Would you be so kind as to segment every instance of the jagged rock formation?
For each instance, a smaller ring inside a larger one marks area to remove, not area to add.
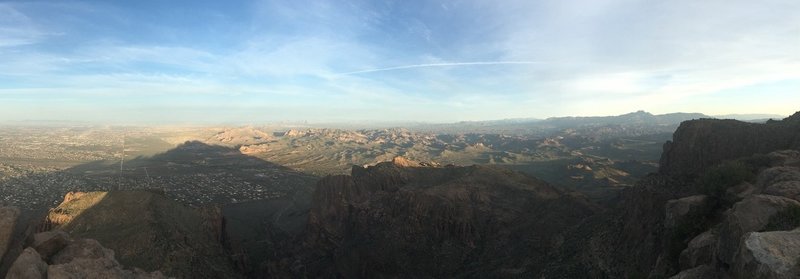
[[[140,267],[146,270],[159,270],[170,276],[190,278],[223,278],[238,277],[223,249],[224,233],[224,223],[219,209],[214,208],[203,210],[192,209],[167,198],[163,194],[152,191],[114,191],[110,192],[68,193],[64,202],[49,212],[42,230],[57,229],[65,231],[76,237],[96,239],[116,252],[116,258],[121,264]]]
[[[800,183],[800,144],[800,113],[781,121],[773,121],[766,124],[751,124],[727,120],[696,120],[684,122],[674,136],[674,142],[666,144],[659,173],[642,179],[635,187],[623,191],[611,210],[588,219],[565,240],[573,245],[564,245],[542,273],[544,277],[666,278],[795,278],[799,277],[797,255],[791,250],[796,244],[794,229],[800,227],[800,205],[797,201]]]
[[[14,207],[0,207],[0,259],[1,261],[9,247],[13,236],[13,232],[16,225],[19,214],[20,213],[18,209]]]
[[[85,278],[132,279],[167,278],[158,271],[146,272],[138,268],[126,269],[115,260],[114,251],[104,247],[94,239],[71,239],[66,233],[59,231],[50,231],[34,235],[34,242],[32,247],[26,248],[14,262],[7,275],[7,279],[56,278]]]
[[[421,167],[421,164],[401,157],[394,160],[365,168],[354,165],[351,175],[328,176],[320,181],[314,194],[302,255],[293,269],[311,276],[336,274],[350,278],[359,277],[404,276],[417,277],[467,276],[474,277],[497,276],[528,276],[536,274],[548,260],[549,254],[563,244],[564,232],[598,209],[580,195],[564,192],[541,181],[512,171],[488,167]]]
[[[792,116],[781,121],[772,121],[765,124],[750,123],[733,120],[702,119],[683,122],[675,132],[673,136],[673,141],[665,143],[660,163],[660,172],[674,176],[695,176],[701,173],[709,167],[724,161],[748,156],[759,153],[764,154],[777,150],[794,149],[800,149],[800,111]]]

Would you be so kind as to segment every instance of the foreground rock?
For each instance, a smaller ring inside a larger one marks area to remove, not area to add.
[[[34,235],[36,247],[47,253],[41,254],[32,247],[27,247],[10,268],[6,278],[10,279],[23,278],[96,278],[121,279],[130,279],[167,278],[157,271],[149,273],[137,268],[132,270],[126,269],[116,261],[113,251],[104,247],[94,239],[71,239],[63,232],[46,232]]]
[[[49,232],[44,232],[34,235],[32,247],[44,258],[48,258],[54,255],[58,252],[62,250],[69,242],[69,238],[68,234],[62,231],[47,231]]]
[[[679,261],[681,269],[690,269],[702,265],[712,264],[716,256],[716,247],[718,238],[713,231],[706,231],[690,241],[687,248],[681,252]]]
[[[800,231],[776,231],[772,232],[754,232],[750,233],[745,236],[736,260],[735,271],[736,278],[750,278],[754,279],[765,278],[797,278],[800,274]]]
[[[8,272],[6,276],[7,279],[12,279],[23,278],[27,279],[42,278],[47,278],[46,276],[48,267],[34,248],[26,248],[14,262]]]
[[[0,207],[0,259],[1,261],[9,247],[13,236],[13,232],[16,225],[17,219],[20,213],[18,209],[14,207]]]
[[[794,207],[800,207],[800,202],[788,198],[768,195],[754,195],[734,205],[721,227],[720,232],[720,240],[718,245],[719,259],[724,263],[733,265],[736,254],[739,251],[740,239],[748,232],[760,231],[766,228],[770,221],[770,218],[782,211]]]

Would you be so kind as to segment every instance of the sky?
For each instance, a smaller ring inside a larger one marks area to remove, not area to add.
[[[352,121],[405,121],[438,122],[560,116],[616,115],[639,110],[655,113],[698,112],[709,114],[760,113],[788,115],[800,110],[800,0],[719,0],[697,1],[572,0],[354,1],[0,1],[0,121],[53,120],[122,123],[196,123],[299,121],[323,122]]]

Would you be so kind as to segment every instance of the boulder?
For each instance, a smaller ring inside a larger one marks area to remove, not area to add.
[[[761,190],[754,185],[748,182],[743,182],[735,186],[726,189],[726,195],[732,200],[738,201],[752,195],[759,193]]]
[[[753,232],[747,234],[743,239],[735,262],[732,266],[732,270],[731,275],[735,278],[750,278],[754,279],[765,278],[800,278],[800,265],[797,260],[800,260],[800,231],[793,231]]]
[[[65,247],[56,254],[51,257],[51,264],[61,264],[68,263],[76,259],[96,259],[107,258],[114,259],[114,253],[112,250],[105,248],[97,241],[93,239],[78,239],[72,241]]]
[[[10,268],[6,276],[6,279],[29,279],[40,278],[42,279],[47,278],[47,264],[42,260],[40,255],[32,248],[26,248],[14,262]]]
[[[701,265],[694,268],[681,271],[681,272],[669,278],[670,279],[702,279],[717,278],[719,277],[715,269],[708,265]]]
[[[715,256],[718,237],[713,231],[709,230],[697,236],[690,241],[686,249],[680,253],[679,264],[681,269],[688,269],[707,264],[711,264]]]
[[[785,197],[796,200],[800,201],[800,181],[783,181],[767,186],[762,193],[766,194]]]
[[[732,264],[734,260],[735,255],[739,250],[740,240],[746,233],[763,230],[769,223],[770,218],[776,214],[790,207],[800,207],[800,202],[788,198],[769,195],[753,195],[735,204],[727,213],[727,215],[721,225],[719,233],[719,239],[717,247],[718,257],[723,263]]]
[[[667,201],[665,208],[665,217],[664,226],[668,228],[672,228],[689,221],[695,217],[704,213],[709,208],[709,198],[705,195],[695,195],[691,196]]]
[[[779,151],[772,152],[767,155],[772,162],[774,166],[777,165],[789,166],[800,167],[800,151],[796,150],[783,150]]]
[[[0,260],[1,260],[10,246],[15,226],[20,213],[18,209],[14,207],[0,207]]]
[[[96,278],[115,278],[134,279],[167,278],[158,271],[149,273],[141,269],[135,268],[131,270],[125,269],[114,257],[114,252],[103,247],[98,241],[91,239],[80,239],[70,240],[69,235],[61,231],[50,231],[34,235],[32,247],[26,248],[13,264],[6,278],[47,278],[51,279]],[[43,260],[49,258],[51,265]],[[41,255],[38,251],[43,251]]]
[[[69,240],[68,234],[62,231],[49,231],[45,232],[34,234],[33,240],[32,247],[42,256],[44,260],[48,261],[51,257],[64,248],[68,244]]]
[[[761,171],[758,176],[756,184],[760,189],[764,189],[771,185],[781,182],[788,181],[800,181],[800,170],[795,167],[785,167],[774,167]]]

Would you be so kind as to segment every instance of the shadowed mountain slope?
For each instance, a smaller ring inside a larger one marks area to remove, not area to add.
[[[785,249],[777,247],[795,247],[796,235],[788,232],[800,227],[799,204],[793,200],[800,189],[796,181],[800,181],[799,159],[800,112],[787,119],[760,124],[755,124],[729,120],[702,119],[683,122],[675,133],[673,142],[665,144],[660,171],[643,179],[634,187],[623,191],[610,210],[587,219],[580,227],[567,235],[565,244],[541,274],[546,277],[591,278],[691,278],[797,278],[798,273],[785,270],[800,270],[798,258],[791,253],[779,255]],[[758,248],[742,242],[746,236],[760,242]],[[768,263],[785,264],[788,269],[780,271]],[[779,273],[786,277],[765,276]],[[778,177],[771,181],[763,177]],[[757,232],[770,232],[762,235]],[[752,267],[741,269],[745,265]]]
[[[300,260],[305,265],[294,270],[305,270],[310,277],[332,273],[351,278],[362,277],[400,276],[423,277],[460,276],[477,277],[534,274],[547,260],[550,253],[562,245],[564,232],[598,209],[581,195],[561,191],[544,182],[517,172],[497,168],[477,166],[463,167],[424,167],[420,164],[399,157],[394,160],[365,168],[354,166],[351,175],[328,176],[320,181],[315,191]]]
[[[184,278],[233,278],[238,277],[223,249],[224,233],[224,221],[220,213],[209,210],[202,211],[184,206],[167,198],[163,194],[151,191],[113,191],[109,192],[69,193],[62,204],[51,210],[47,217],[44,229],[61,229],[76,237],[96,239],[105,246],[115,251],[117,260],[125,266],[137,266],[149,271],[160,270],[166,275]]]
[[[660,161],[661,165],[660,172],[674,176],[696,176],[710,167],[723,161],[759,153],[765,154],[776,150],[800,148],[800,112],[780,121],[769,121],[764,124],[759,124],[730,120],[703,119],[687,121],[681,124],[674,134],[672,142],[666,142]]]

